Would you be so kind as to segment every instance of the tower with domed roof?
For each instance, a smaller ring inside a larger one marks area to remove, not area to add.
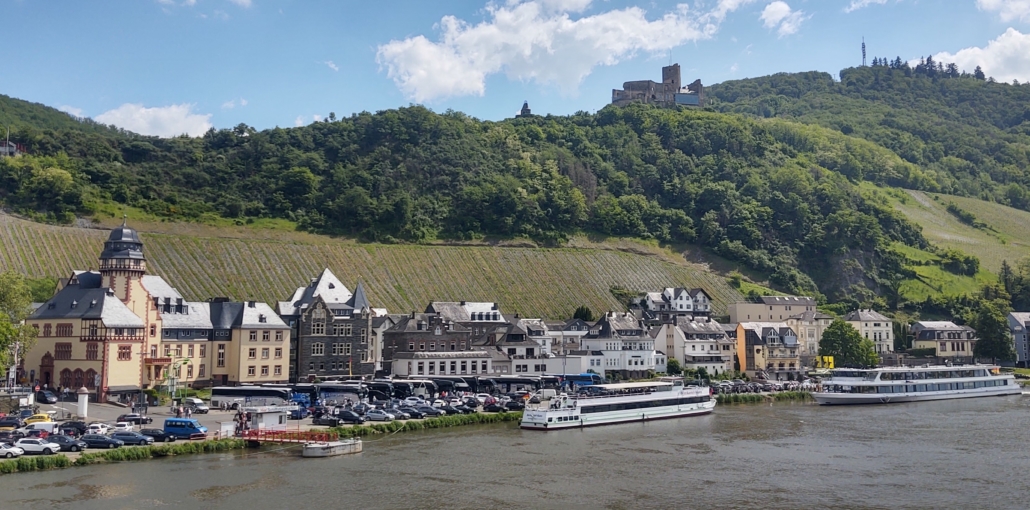
[[[99,259],[99,267],[103,285],[111,288],[122,301],[128,301],[131,292],[130,288],[134,283],[138,283],[146,271],[146,260],[143,253],[143,244],[137,231],[126,226],[125,219],[123,224],[111,231]]]

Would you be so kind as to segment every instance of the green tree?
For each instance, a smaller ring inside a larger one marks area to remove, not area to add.
[[[13,346],[19,344],[19,351],[22,355],[31,348],[36,337],[36,332],[35,328],[23,324],[24,319],[31,313],[31,302],[32,296],[30,288],[21,274],[11,271],[0,272],[0,370],[4,370],[12,364]]]
[[[975,69],[973,75],[975,79],[982,81],[984,81],[986,78],[985,74],[982,69],[981,66],[977,65]]]
[[[595,317],[591,309],[585,305],[580,305],[575,311],[573,315],[573,319],[580,319],[589,322],[594,321]]]
[[[679,375],[683,373],[681,366],[679,362],[676,358],[670,357],[667,361],[667,373],[670,375]]]
[[[878,359],[873,342],[863,338],[855,328],[843,320],[836,319],[824,332],[820,341],[819,356],[833,356],[835,366],[859,366],[863,367],[874,366],[878,363]]]
[[[979,339],[974,346],[974,357],[986,359],[990,358],[993,362],[1002,361],[1012,361],[1016,359],[1016,355],[1008,327],[1006,313],[999,302],[983,301],[977,308],[969,325],[976,330]]]

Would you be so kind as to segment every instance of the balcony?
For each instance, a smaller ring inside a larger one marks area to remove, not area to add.
[[[766,359],[797,359],[799,355],[798,355],[797,351],[777,350],[768,350],[766,354]]]
[[[152,365],[156,364],[163,365],[172,364],[172,357],[157,357],[159,358],[148,357],[144,358],[144,363],[147,365]]]

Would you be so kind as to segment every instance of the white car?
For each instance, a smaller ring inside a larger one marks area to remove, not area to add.
[[[365,415],[366,418],[371,421],[393,421],[395,418],[395,416],[382,410],[378,409],[373,409],[368,411]]]
[[[93,423],[88,426],[87,434],[93,434],[106,435],[110,431],[110,427],[106,424],[102,423]]]
[[[15,446],[21,449],[26,453],[38,453],[48,455],[56,453],[60,451],[60,445],[56,443],[53,443],[45,439],[33,438],[22,438],[15,443]]]
[[[17,457],[22,455],[26,452],[22,448],[6,443],[0,443],[0,457],[9,458]]]
[[[437,399],[432,402],[432,406],[435,407],[441,407],[447,405],[447,401],[446,403],[445,401],[440,399]]]
[[[475,398],[479,401],[481,405],[485,405],[486,401],[491,398],[491,395],[485,393],[475,394]]]
[[[130,431],[134,430],[132,423],[128,422],[117,422],[108,432]]]
[[[412,396],[404,399],[404,403],[410,405],[417,406],[421,405],[425,405],[425,400],[420,397]]]

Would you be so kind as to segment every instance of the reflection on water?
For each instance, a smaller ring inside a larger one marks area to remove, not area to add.
[[[1030,411],[1030,398],[995,398],[868,407],[819,407],[808,404],[722,406],[709,416],[554,432],[524,432],[513,426],[494,425],[367,438],[363,454],[323,459],[301,459],[297,450],[273,448],[4,476],[0,477],[3,508],[94,508],[205,507],[233,509],[286,508],[693,508],[697,507],[750,508],[1027,508],[1022,499],[1030,486],[1023,475],[1030,464],[1019,452],[1030,436],[1022,424]]]

